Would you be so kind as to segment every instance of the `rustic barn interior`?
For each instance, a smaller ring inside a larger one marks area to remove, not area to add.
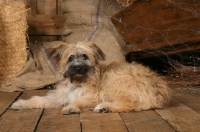
[[[49,89],[53,88],[53,85],[46,86],[39,90],[32,90],[13,92],[0,92],[0,132],[6,132],[10,131],[19,132],[31,132],[29,131],[39,132],[53,131],[66,132],[140,132],[200,132],[200,70],[200,5],[199,1],[177,0],[139,0],[134,2],[126,7],[122,6],[120,11],[109,18],[123,39],[124,43],[125,57],[128,62],[136,61],[156,71],[164,76],[168,82],[173,94],[171,102],[167,108],[144,111],[140,112],[124,113],[94,113],[90,112],[68,115],[63,115],[60,113],[61,109],[37,109],[18,111],[9,109],[12,103],[18,99],[27,99],[34,95],[45,95]],[[60,40],[64,37],[63,32],[64,25],[66,20],[63,14],[63,0],[19,0],[24,2],[26,6],[27,16],[27,34],[26,39],[27,45],[26,50],[29,52],[30,43],[37,44],[39,42],[50,42]],[[0,9],[2,4],[4,0],[0,0]],[[1,18],[0,16],[0,28],[1,30]],[[4,33],[0,31],[0,35]],[[11,0],[12,2],[17,0]]]

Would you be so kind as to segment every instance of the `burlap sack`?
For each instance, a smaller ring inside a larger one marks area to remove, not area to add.
[[[117,2],[116,0],[63,0],[63,5],[62,3],[64,15],[66,20],[65,23],[63,37],[63,41],[67,42],[68,43],[76,43],[80,41],[91,41],[96,43],[103,51],[107,56],[106,59],[107,60],[103,63],[108,64],[112,62],[112,61],[116,61],[122,63],[125,61],[124,55],[122,49],[124,42],[122,38],[111,21],[110,18],[116,13],[123,9]]]
[[[4,84],[0,87],[0,91],[11,92],[15,91],[30,90],[39,89],[49,85],[57,82],[62,79],[62,75],[60,74],[56,71],[56,67],[53,61],[52,61],[48,58],[46,53],[48,48],[49,49],[52,46],[63,43],[64,42],[58,41],[54,41],[56,42],[48,42],[44,43],[30,44],[30,50],[29,59],[25,66],[23,70],[10,79]]]

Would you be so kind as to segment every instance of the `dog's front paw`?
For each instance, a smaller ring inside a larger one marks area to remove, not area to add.
[[[62,114],[66,114],[66,115],[79,113],[82,111],[78,108],[76,107],[64,107],[62,110]]]
[[[101,113],[108,113],[109,112],[108,108],[104,107],[100,104],[99,104],[94,108],[94,112]]]
[[[19,110],[28,109],[28,107],[27,107],[25,102],[27,101],[23,100],[19,99],[21,100],[19,100],[16,102],[12,104],[10,108],[13,109]]]

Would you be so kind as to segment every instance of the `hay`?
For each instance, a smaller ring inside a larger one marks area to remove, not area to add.
[[[178,87],[199,87],[200,85],[200,67],[194,66],[185,66],[181,64],[178,62],[173,62],[173,65],[174,67],[167,70],[168,75],[167,75],[166,79],[168,80],[168,84],[171,85]]]
[[[26,16],[26,12],[25,3],[22,1],[12,1],[12,2],[7,0],[3,2],[0,0],[0,7],[1,5],[0,12],[0,84],[4,83],[6,80],[10,78],[22,69],[25,65],[27,59],[26,42],[26,35],[27,27]]]
[[[4,2],[6,0],[0,0],[0,7]]]

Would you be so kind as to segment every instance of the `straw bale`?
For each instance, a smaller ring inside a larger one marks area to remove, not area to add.
[[[6,0],[0,0],[0,5],[2,5],[5,1]]]
[[[26,11],[25,4],[23,1],[19,1],[9,2],[8,1],[1,4],[0,13],[0,84],[4,83],[6,80],[10,78],[22,69],[25,65],[27,59],[27,55],[26,46],[27,46],[26,41],[26,30],[27,32]]]

